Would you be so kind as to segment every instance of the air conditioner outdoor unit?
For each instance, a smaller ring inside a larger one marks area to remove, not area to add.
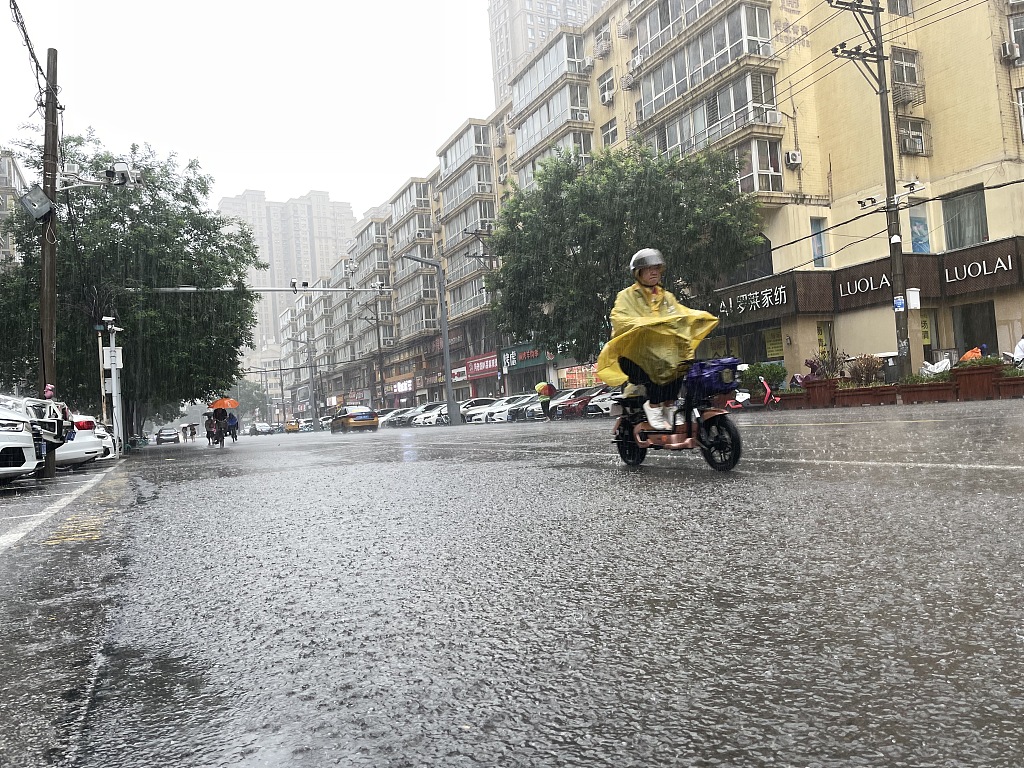
[[[383,236],[375,236],[374,239],[374,243],[377,244],[386,244],[387,242],[387,238]]]
[[[593,58],[589,57],[585,57],[583,63],[583,67],[584,71],[588,71],[593,69],[595,63]]]
[[[924,143],[922,138],[914,136],[904,136],[900,138],[900,153],[910,155],[921,155],[925,154],[924,147]]]
[[[571,116],[573,120],[580,121],[589,121],[590,119],[589,111],[581,109],[574,109]]]
[[[764,114],[763,122],[770,125],[777,125],[782,123],[782,114],[776,110],[766,110]]]
[[[601,93],[600,98],[601,104],[608,105],[612,103],[614,98],[614,94],[610,90],[605,92]]]
[[[487,182],[478,182],[477,189],[478,193],[488,194],[492,192],[492,185]]]
[[[629,60],[627,67],[628,71],[632,73],[636,72],[641,66],[644,60],[643,54],[639,54]]]
[[[504,174],[499,174],[498,178],[498,182],[501,184],[505,184],[507,180],[507,174],[503,173]]]
[[[385,347],[394,347],[395,343],[395,339],[383,339],[382,342],[382,346]]]
[[[431,236],[431,232],[428,230],[422,229],[416,231],[416,238],[424,238],[429,239]]]
[[[787,167],[793,168],[802,165],[802,152],[798,150],[785,151],[784,161]]]
[[[1020,58],[1021,54],[1019,44],[1011,41],[1005,41],[1001,43],[1000,53],[1002,59],[1008,61],[1014,61]]]

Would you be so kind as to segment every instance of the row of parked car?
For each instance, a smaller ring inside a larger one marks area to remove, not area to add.
[[[538,394],[529,391],[498,398],[485,397],[468,399],[460,403],[461,419],[468,424],[520,422],[543,420],[545,418]],[[603,384],[589,387],[562,390],[551,398],[549,409],[552,418],[562,419],[609,416],[613,398],[619,392]],[[430,426],[449,423],[447,403],[441,401],[425,403],[415,407],[395,409],[380,416],[379,427]]]
[[[53,400],[21,397],[0,394],[0,485],[33,473],[43,464],[48,451],[55,451],[56,466],[60,468],[80,466],[114,454],[114,447],[112,434],[92,416],[70,413],[64,404]]]

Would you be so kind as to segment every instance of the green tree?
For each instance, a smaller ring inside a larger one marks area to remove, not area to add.
[[[58,193],[57,291],[57,394],[82,411],[99,412],[99,358],[96,326],[103,316],[114,316],[123,330],[116,339],[123,350],[122,390],[129,429],[139,429],[144,420],[160,413],[177,413],[182,402],[200,400],[230,389],[240,374],[240,350],[252,341],[257,295],[247,290],[244,282],[249,268],[261,266],[249,229],[205,207],[211,181],[193,160],[181,169],[173,155],[159,159],[149,147],[132,146],[128,163],[142,171],[145,183],[138,187],[86,188]],[[7,267],[0,292],[0,315],[4,316],[5,347],[0,353],[0,386],[19,384],[34,392],[38,367],[39,226],[24,214],[13,217],[10,227],[25,263]],[[81,165],[83,177],[100,175],[116,159],[92,136],[64,138],[61,159]],[[179,285],[235,288],[226,292],[181,294],[155,293],[152,288]],[[23,146],[25,166],[39,168],[40,149]]]
[[[516,189],[500,213],[490,246],[502,265],[489,282],[496,297],[493,306],[497,327],[517,341],[530,340],[549,351],[561,350],[582,361],[594,359],[611,332],[608,317],[617,292],[632,282],[627,265],[632,254],[643,247],[656,247],[666,256],[668,287],[690,307],[710,306],[715,286],[754,252],[761,241],[756,197],[738,191],[736,162],[727,154],[707,151],[681,158],[660,155],[635,142],[624,149],[600,152],[583,168],[575,156],[563,152],[543,164],[531,190]]]

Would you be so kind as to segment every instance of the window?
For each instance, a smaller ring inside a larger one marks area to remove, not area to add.
[[[598,77],[597,83],[602,103],[606,103],[606,96],[614,92],[615,86],[613,69],[609,69]]]
[[[781,142],[775,140],[756,139],[733,150],[738,155],[739,173],[739,185],[741,193],[758,191],[783,192],[781,165]]]
[[[1010,31],[1010,36],[1011,40],[1019,45],[1023,53],[1024,51],[1024,14],[1017,14],[1009,17]]]
[[[987,216],[983,189],[977,188],[956,193],[942,200],[943,223],[947,249],[961,248],[988,241]]]
[[[921,119],[907,118],[897,118],[897,133],[900,153],[906,155],[924,155],[929,153],[930,147],[930,133],[927,121]]]
[[[927,205],[922,202],[916,202],[912,200],[909,211],[912,246],[912,253],[930,253],[930,237],[927,213]]]
[[[616,143],[617,139],[617,119],[613,117],[613,119],[601,126],[601,133],[603,145],[604,147],[608,147]]]
[[[903,49],[893,48],[891,52],[893,76],[893,82],[914,85],[919,84],[918,69],[918,61],[917,52]]]
[[[1022,141],[1024,141],[1024,89],[1018,89],[1016,93],[1017,95],[1017,100],[1018,114],[1020,121]]]
[[[830,266],[830,260],[827,254],[826,237],[827,219],[823,218],[813,217],[810,220],[810,226],[812,235],[811,240],[813,259],[814,268],[825,268]]]
[[[888,10],[890,14],[901,16],[912,16],[913,12],[911,0],[888,0]]]

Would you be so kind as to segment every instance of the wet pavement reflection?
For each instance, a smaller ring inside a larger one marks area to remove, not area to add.
[[[715,473],[693,452],[651,454],[641,468],[624,468],[614,452],[609,421],[409,430],[355,435],[303,434],[248,438],[224,449],[162,445],[121,466],[139,495],[126,514],[95,680],[70,762],[77,766],[629,766],[1010,766],[1024,756],[1024,595],[1021,505],[1024,406],[1001,403],[745,415],[738,419],[746,453],[734,473]]]

